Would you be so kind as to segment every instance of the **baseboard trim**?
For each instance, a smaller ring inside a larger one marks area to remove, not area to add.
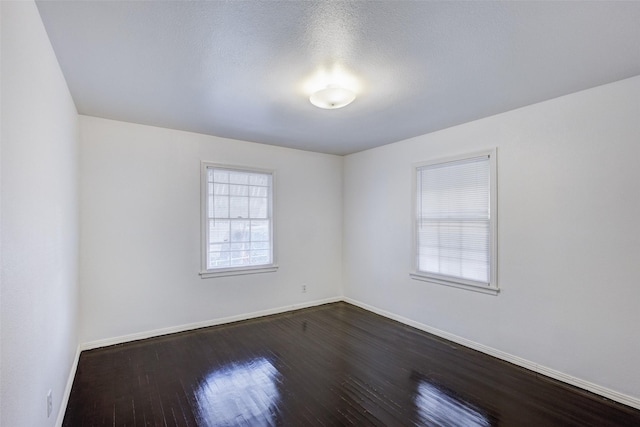
[[[80,349],[81,351],[94,349],[134,341],[187,331],[197,329],[240,321],[247,320],[270,315],[283,313],[330,303],[342,301],[342,297],[332,297],[325,299],[291,305],[228,317],[215,319],[153,330],[116,337],[93,341],[81,344]]]
[[[79,361],[79,357],[81,352],[80,346],[78,346],[74,358],[69,374],[67,382],[62,397],[58,410],[58,414],[56,420],[55,427],[62,427],[63,422],[71,391],[72,387],[75,377]]]
[[[640,410],[640,399],[561,372],[508,353],[441,330],[412,320],[348,297],[344,297],[343,301],[361,308],[407,325],[464,346],[530,370],[545,376],[588,391],[603,397]]]

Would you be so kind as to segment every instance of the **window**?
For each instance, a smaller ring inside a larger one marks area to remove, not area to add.
[[[496,275],[497,198],[496,185],[496,150],[416,165],[415,174],[414,269],[411,276],[416,279],[493,294],[498,294]]]
[[[203,232],[202,277],[213,277],[266,272],[276,270],[274,255],[273,187],[274,175],[273,171],[250,170],[233,167],[202,163],[202,228]]]

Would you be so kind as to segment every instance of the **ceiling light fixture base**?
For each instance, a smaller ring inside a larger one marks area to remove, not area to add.
[[[344,107],[354,101],[356,96],[354,92],[348,89],[335,85],[327,85],[325,88],[315,92],[310,97],[310,102],[315,106],[324,109],[336,109]]]

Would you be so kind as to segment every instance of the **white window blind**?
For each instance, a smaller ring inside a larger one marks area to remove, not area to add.
[[[205,267],[206,271],[219,270],[231,270],[273,265],[273,232],[272,213],[273,173],[211,166],[206,166],[206,172]]]
[[[468,282],[486,286],[491,284],[492,259],[491,184],[491,167],[489,155],[475,157],[418,167],[416,171],[417,181],[416,250],[417,273],[425,273],[448,280]]]

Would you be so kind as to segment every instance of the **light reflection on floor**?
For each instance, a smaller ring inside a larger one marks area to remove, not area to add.
[[[423,380],[419,382],[415,399],[419,417],[422,423],[428,426],[444,426],[486,427],[490,426],[489,420],[481,413],[462,400],[457,399],[444,391],[426,381]]]
[[[265,426],[275,425],[275,413],[280,397],[277,387],[277,381],[278,371],[267,358],[260,357],[241,364],[234,363],[215,370],[209,374],[197,389],[196,396],[202,423],[207,426],[234,426],[238,425]]]

